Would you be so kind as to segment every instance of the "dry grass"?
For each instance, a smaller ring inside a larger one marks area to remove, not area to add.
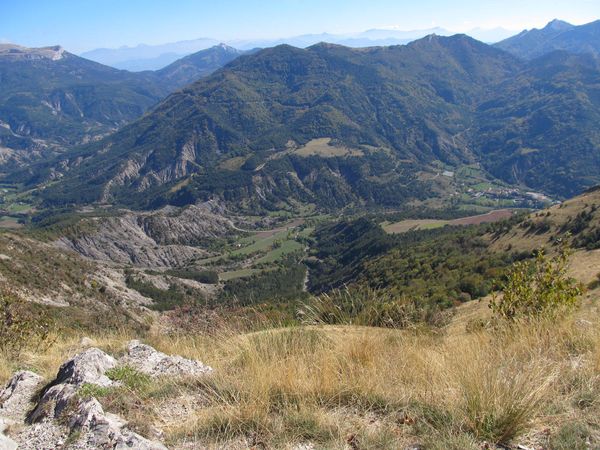
[[[40,351],[37,349],[27,349],[18,356],[18,360],[14,360],[8,355],[0,353],[0,382],[3,383],[17,370],[31,370],[41,375],[50,381],[56,374],[60,365],[68,359],[82,350],[81,342],[81,337],[74,334],[69,336],[53,334],[48,337],[48,341],[54,343]],[[124,351],[126,342],[134,337],[126,330],[100,335],[94,336],[94,342],[96,346],[112,354],[118,354]]]
[[[167,380],[156,381],[130,413],[136,417],[154,419],[154,425],[164,431],[168,442],[174,448],[227,442],[237,449],[252,445],[265,448],[288,448],[297,443],[312,442],[319,448],[398,448],[418,441],[428,448],[475,448],[483,442],[515,442],[547,447],[550,439],[554,448],[565,448],[595,427],[599,427],[600,359],[600,341],[599,322],[593,309],[587,308],[587,323],[568,318],[559,324],[542,323],[517,326],[503,331],[457,332],[442,335],[363,327],[303,327],[267,330],[248,334],[229,332],[208,336],[170,336],[151,334],[145,337],[147,342],[164,352],[200,359],[216,368],[214,376],[168,388]],[[59,364],[78,350],[78,339],[59,340],[45,355],[25,354],[18,365],[34,368],[48,378],[53,376]],[[121,352],[130,337],[127,332],[95,337],[98,346],[113,353]],[[0,361],[0,376],[4,379],[18,366],[13,362]],[[128,415],[128,403],[119,403],[120,412]],[[565,427],[570,423],[582,423],[580,427]]]
[[[188,344],[180,340],[154,342],[166,352],[187,352],[188,356],[206,358],[217,370],[217,375],[198,385],[207,403],[184,423],[165,424],[172,443],[183,440],[220,442],[246,438],[277,448],[287,444],[309,441],[332,448],[342,448],[349,435],[364,448],[394,448],[416,440],[430,443],[433,449],[441,442],[459,448],[467,442],[511,442],[530,430],[539,431],[536,439],[547,439],[541,430],[568,421],[581,412],[575,405],[577,396],[591,397],[596,402],[600,364],[600,337],[593,327],[580,328],[573,319],[559,325],[541,324],[516,327],[507,332],[484,332],[446,336],[357,327],[313,327],[269,330],[248,335],[221,337],[212,343],[202,342],[191,352]]]
[[[594,205],[600,204],[600,191],[593,191],[568,200],[561,204],[553,206],[542,211],[532,213],[528,216],[528,220],[534,224],[547,223],[549,227],[548,231],[540,232],[533,232],[527,227],[514,227],[507,233],[496,239],[492,239],[491,246],[492,250],[500,251],[504,250],[509,246],[515,249],[531,251],[544,247],[548,248],[551,247],[549,240],[551,236],[564,236],[564,231],[561,231],[562,226],[575,217],[584,210],[588,210]]]

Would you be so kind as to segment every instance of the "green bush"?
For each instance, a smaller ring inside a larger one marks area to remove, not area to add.
[[[502,296],[494,295],[490,304],[494,317],[498,319],[513,321],[520,319],[539,318],[556,318],[559,312],[564,312],[572,309],[577,305],[581,290],[579,284],[573,279],[567,276],[569,251],[563,246],[555,257],[548,257],[543,251],[539,251],[534,259],[515,263],[507,275],[507,279],[503,286]]]
[[[151,382],[151,378],[147,375],[130,366],[121,366],[110,369],[106,372],[106,376],[113,381],[119,381],[125,386],[135,391],[143,391],[147,389]]]

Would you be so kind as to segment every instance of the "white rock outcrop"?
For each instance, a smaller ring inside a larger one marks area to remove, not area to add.
[[[58,384],[66,383],[78,386],[82,384],[93,384],[101,386],[109,386],[113,382],[105,375],[106,371],[116,366],[117,362],[113,357],[98,349],[93,347],[87,349],[66,362],[59,369],[56,379],[53,383]]]
[[[211,373],[213,369],[199,361],[184,358],[180,356],[170,356],[156,350],[151,346],[143,344],[137,340],[132,340],[128,346],[128,354],[119,360],[120,364],[131,366],[137,370],[151,376],[192,377],[201,376]]]
[[[78,391],[84,384],[92,384],[103,387],[115,387],[119,385],[109,379],[105,372],[118,365],[117,361],[111,356],[100,350],[92,347],[76,355],[61,366],[55,379],[40,391],[44,379],[35,373],[25,371],[17,372],[0,392],[0,450],[11,450],[15,449],[24,450],[63,448],[78,450],[109,449],[167,450],[162,443],[147,439],[138,434],[127,429],[127,421],[119,416],[105,412],[97,398],[80,398]],[[178,357],[168,357],[148,346],[144,346],[143,351],[147,354],[153,355],[153,359],[161,373],[197,374],[208,369],[200,363]],[[4,432],[7,425],[16,425],[9,438]],[[69,442],[74,435],[79,436],[74,442]],[[161,355],[169,359],[155,357]],[[134,350],[134,355],[141,355]]]

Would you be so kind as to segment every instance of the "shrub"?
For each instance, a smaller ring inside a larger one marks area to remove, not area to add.
[[[101,398],[107,396],[112,392],[112,388],[97,385],[88,383],[84,383],[79,389],[77,393],[80,398],[85,399],[92,398],[90,397]]]
[[[151,381],[150,377],[130,366],[120,366],[107,370],[106,375],[109,379],[123,383],[123,385],[135,391],[144,391],[149,385]]]
[[[524,318],[555,318],[559,312],[573,309],[577,304],[581,289],[578,283],[567,275],[569,251],[563,246],[555,257],[548,257],[543,251],[539,251],[534,259],[515,263],[512,267],[503,286],[503,297],[494,295],[490,304],[494,316],[498,319],[513,321]]]
[[[35,308],[30,302],[28,302],[5,286],[0,287],[0,350],[9,354],[14,358],[18,356],[24,349],[29,348],[39,349],[42,346],[46,346],[50,344],[48,338],[53,326],[52,321],[47,313],[39,308]]]

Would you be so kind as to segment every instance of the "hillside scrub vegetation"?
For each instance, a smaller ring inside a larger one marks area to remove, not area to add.
[[[33,349],[41,351],[51,344],[49,337],[55,325],[51,317],[43,309],[32,308],[30,303],[4,285],[0,287],[0,352],[9,355],[15,359],[26,349]]]

